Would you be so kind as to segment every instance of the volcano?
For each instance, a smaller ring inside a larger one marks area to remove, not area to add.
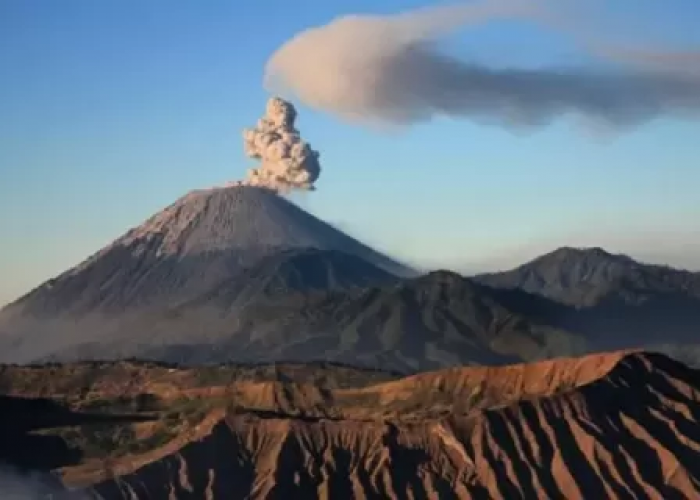
[[[204,295],[211,290],[229,285],[262,260],[278,253],[307,249],[340,252],[361,260],[384,277],[388,274],[400,276],[413,274],[410,269],[336,229],[270,190],[246,186],[231,186],[190,192],[75,267],[41,285],[5,308],[0,313],[0,360],[8,362],[25,362],[77,343],[98,341],[113,334],[140,333],[127,331],[136,317],[140,323]],[[362,284],[366,284],[367,275],[365,271]]]

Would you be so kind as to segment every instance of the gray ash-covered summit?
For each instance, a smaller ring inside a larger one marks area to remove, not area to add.
[[[352,256],[383,273],[406,275],[413,273],[410,269],[336,229],[269,189],[246,186],[230,186],[191,192],[73,268],[43,284],[0,311],[0,360],[7,362],[23,362],[46,355],[74,344],[126,335],[148,336],[148,331],[130,331],[130,325],[148,323],[147,319],[160,317],[164,312],[203,296],[209,291],[232,283],[264,258],[280,253],[307,249],[341,252]]]

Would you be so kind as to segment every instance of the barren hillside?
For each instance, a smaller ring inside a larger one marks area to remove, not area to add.
[[[700,466],[695,458],[700,448],[700,374],[662,355],[634,351],[492,368],[457,368],[402,378],[343,367],[343,378],[353,377],[354,383],[338,384],[332,367],[317,368],[313,374],[284,367],[261,376],[243,370],[233,377],[200,379],[195,370],[133,364],[123,373],[138,381],[125,393],[123,382],[109,384],[119,369],[107,364],[100,365],[105,375],[81,395],[63,399],[76,410],[137,411],[157,420],[117,426],[89,426],[48,432],[84,449],[82,462],[60,469],[66,484],[92,488],[105,498],[193,499],[198,498],[574,498],[693,498],[700,493]],[[19,395],[42,385],[36,371],[54,369],[54,380],[82,372],[68,365],[50,368],[6,368],[3,380]],[[58,383],[40,390],[60,392]]]
[[[494,369],[461,370],[423,375],[354,392],[375,395],[380,399],[362,409],[348,404],[348,390],[329,396],[325,407],[340,407],[337,417],[314,416],[315,400],[323,394],[295,395],[296,414],[274,413],[276,395],[256,401],[257,405],[270,406],[270,412],[228,411],[223,418],[207,420],[187,444],[116,480],[105,480],[95,489],[109,498],[167,498],[174,492],[176,498],[534,498],[691,498],[700,493],[696,455],[700,445],[698,374],[660,355],[631,354]],[[414,398],[428,408],[443,403],[445,412],[413,418],[418,409],[409,402]],[[471,407],[462,404],[472,395]],[[393,416],[382,410],[393,406]],[[446,392],[457,397],[444,398]]]

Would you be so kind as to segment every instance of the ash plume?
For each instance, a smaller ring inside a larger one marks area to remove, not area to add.
[[[308,105],[349,119],[392,124],[405,124],[430,119],[436,116],[464,117],[477,121],[523,126],[542,126],[562,115],[578,115],[589,121],[598,121],[617,127],[636,124],[662,115],[697,117],[700,111],[700,77],[698,73],[661,71],[651,65],[641,66],[608,59],[615,67],[607,70],[586,68],[552,68],[536,69],[502,68],[462,60],[440,52],[436,45],[440,37],[459,28],[497,18],[514,18],[552,24],[552,18],[539,8],[522,1],[511,0],[462,4],[432,8],[390,16],[344,16],[325,25],[304,31],[281,46],[269,59],[265,73],[265,87],[279,93],[290,92]]]
[[[249,170],[247,179],[238,182],[239,185],[245,185],[263,187],[279,192],[287,192],[294,189],[305,190],[315,190],[314,183],[320,175],[319,153],[311,148],[309,144],[303,141],[295,126],[297,112],[292,104],[278,97],[274,97],[268,100],[265,116],[259,120],[255,128],[244,130],[243,134],[245,154],[260,161],[260,165],[256,168]]]

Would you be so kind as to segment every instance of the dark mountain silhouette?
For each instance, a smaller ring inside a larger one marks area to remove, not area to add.
[[[390,282],[383,286],[338,288],[330,290],[298,287],[281,279],[284,273],[266,273],[260,269],[253,271],[246,287],[226,286],[215,290],[201,299],[181,305],[160,316],[152,316],[129,324],[122,334],[97,342],[84,342],[53,353],[47,360],[112,359],[135,357],[186,363],[255,362],[328,360],[408,372],[467,364],[499,364],[609,350],[635,348],[671,343],[682,344],[695,343],[700,314],[696,299],[682,291],[648,294],[645,300],[623,300],[617,297],[604,297],[594,305],[576,307],[516,288],[494,288],[447,271],[438,271],[410,280],[397,280],[384,276]],[[331,255],[316,253],[317,258]]]
[[[213,298],[180,307],[170,312],[166,318],[152,319],[149,325],[131,325],[136,332],[150,327],[149,335],[83,344],[54,355],[51,360],[63,360],[93,358],[140,357],[187,363],[258,362],[281,360],[310,361],[321,359],[403,371],[411,371],[463,364],[497,364],[548,357],[562,352],[575,353],[585,351],[585,343],[578,337],[547,322],[556,314],[558,305],[524,292],[506,292],[481,285],[453,273],[442,271],[409,280],[397,281],[384,286],[286,294],[258,294],[255,299],[231,308],[229,301],[217,306]],[[191,325],[199,325],[193,332]]]
[[[683,358],[687,362],[700,361],[700,351],[691,345],[697,343],[697,333],[700,326],[700,274],[664,266],[640,263],[625,255],[611,254],[599,248],[578,249],[563,247],[509,271],[475,276],[476,281],[506,290],[519,290],[529,292],[578,309],[573,311],[548,305],[552,320],[561,328],[583,334],[592,350],[599,350],[651,346],[658,347],[669,353],[676,353],[686,344],[693,353]]]
[[[664,266],[639,263],[628,256],[611,254],[600,248],[579,248],[563,247],[509,271],[479,275],[474,278],[481,283],[500,288],[516,288],[574,306],[584,307],[607,303],[639,304],[650,298],[666,295],[672,300],[680,296],[700,300],[700,274]]]

